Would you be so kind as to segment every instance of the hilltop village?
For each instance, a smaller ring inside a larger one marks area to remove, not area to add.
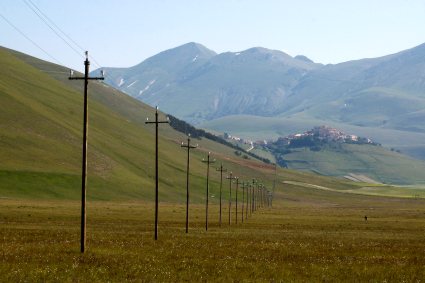
[[[265,140],[255,141],[244,139],[225,133],[224,138],[238,143],[251,145],[251,148],[273,144],[277,146],[286,146],[293,147],[310,146],[314,143],[320,142],[325,143],[337,142],[342,143],[369,144],[377,145],[378,144],[368,138],[360,137],[356,135],[347,134],[337,129],[327,126],[323,125],[321,126],[317,126],[312,129],[307,131],[303,133],[292,134],[284,137],[280,137],[275,141],[269,141]]]
[[[329,142],[353,143],[360,144],[376,144],[371,139],[367,138],[360,137],[355,135],[347,134],[335,128],[327,126],[317,126],[312,129],[301,134],[295,134],[284,137],[280,137],[275,143],[277,145],[295,146],[295,145],[312,142],[312,141]]]

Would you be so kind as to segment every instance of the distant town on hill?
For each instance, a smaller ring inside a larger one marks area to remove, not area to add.
[[[356,136],[358,135],[347,134],[335,128],[327,126],[317,126],[312,129],[303,133],[299,134],[294,134],[284,137],[280,137],[274,144],[278,146],[301,147],[308,147],[317,146],[324,143],[328,142],[354,143],[357,144],[368,144],[379,145],[371,140],[372,139]]]

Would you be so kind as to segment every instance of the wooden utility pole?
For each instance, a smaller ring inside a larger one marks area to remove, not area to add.
[[[215,170],[220,171],[220,199],[219,208],[220,206],[219,213],[219,224],[221,228],[222,220],[222,186],[223,176],[223,172],[225,172],[228,170],[223,168],[223,164],[221,163],[220,167]]]
[[[250,196],[249,198],[250,188],[251,184],[248,182],[246,183],[246,187],[247,191],[246,189],[247,194],[246,199],[246,210],[245,219],[249,218],[248,217],[249,206],[249,202]]]
[[[194,146],[190,145],[190,134],[188,135],[187,144],[181,143],[181,147],[187,148],[187,172],[186,193],[187,191],[186,200],[186,233],[188,233],[189,217],[189,173],[190,155],[190,149],[193,149],[197,147],[198,146]]]
[[[74,77],[71,69],[69,79],[72,80],[84,80],[84,99],[83,134],[83,145],[82,168],[82,187],[81,210],[81,232],[80,247],[81,253],[85,253],[86,239],[86,194],[87,172],[87,149],[88,127],[88,80],[104,80],[103,71],[101,71],[102,77],[89,77],[89,69],[90,63],[88,59],[88,51],[85,52],[86,58],[85,62],[84,60],[85,70],[84,77]]]
[[[258,206],[259,201],[259,184],[257,181],[256,185],[256,189],[255,200],[255,209],[257,212],[259,205]]]
[[[236,220],[236,224],[238,224],[238,190],[239,184],[243,184],[243,182],[239,182],[239,178],[238,177],[234,178],[236,179],[235,184],[236,182],[236,200],[235,198],[236,204],[236,214],[235,218]]]
[[[244,182],[242,182],[242,193],[243,191],[242,198],[243,196],[242,203],[242,217],[241,219],[243,224],[244,220],[244,214],[245,198],[245,193],[246,183]]]
[[[228,179],[229,179],[229,213],[228,211],[229,217],[229,225],[231,225],[231,207],[232,191],[232,180],[236,178],[234,177],[233,176],[231,171],[228,177],[225,178]]]
[[[274,193],[276,185],[277,173],[277,162],[274,164],[275,166],[274,170],[275,169],[274,175],[273,186],[272,190]]]
[[[251,204],[251,211],[254,212],[255,212],[255,186],[256,180],[254,179],[252,179],[252,191],[251,195],[252,199]]]
[[[262,183],[258,184],[258,200],[257,209],[260,209],[262,205],[262,195],[261,197],[262,191]]]
[[[260,208],[263,207],[263,184],[260,184],[260,196],[259,194],[260,198],[260,203],[259,201]]]
[[[202,160],[202,162],[207,163],[207,176],[206,193],[206,221],[205,226],[207,232],[208,229],[208,209],[209,191],[209,168],[211,163],[215,163],[215,160],[210,160],[210,152],[208,152],[207,160]]]
[[[154,233],[155,235],[154,237],[156,241],[158,237],[158,125],[162,123],[169,123],[168,119],[165,121],[158,121],[158,107],[156,107],[155,117],[155,121],[150,122],[148,120],[144,123],[149,124],[155,124],[155,229]]]
[[[246,206],[248,210],[249,208],[249,216],[253,215],[252,214],[252,185],[251,183],[247,183],[249,184],[248,187],[248,193],[246,201]],[[248,216],[248,213],[247,214]]]

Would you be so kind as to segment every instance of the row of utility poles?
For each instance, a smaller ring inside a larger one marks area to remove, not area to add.
[[[242,214],[241,221],[244,222],[248,217],[248,211],[250,216],[257,210],[263,207],[272,207],[272,192],[268,191],[264,186],[255,179],[243,182],[230,171],[227,177],[225,178],[229,180],[229,205],[228,209],[229,217],[229,225],[231,225],[232,187],[232,183],[236,184],[235,191],[235,205],[236,211],[235,222],[238,223],[238,191],[240,184],[242,189]],[[87,151],[88,129],[88,80],[104,80],[104,74],[101,70],[101,77],[89,77],[89,69],[90,63],[88,59],[88,52],[85,51],[86,59],[84,62],[85,68],[85,72],[83,77],[75,77],[72,70],[70,71],[69,80],[84,80],[83,143],[82,169],[81,210],[81,235],[80,239],[81,253],[85,253],[86,239],[86,194],[87,172]],[[155,124],[155,212],[154,239],[158,239],[158,165],[158,132],[159,124],[169,123],[169,120],[159,121],[158,106],[155,112],[155,120],[150,122],[147,118],[146,124]],[[189,190],[190,150],[197,148],[197,145],[191,145],[190,135],[188,135],[187,143],[182,142],[180,147],[187,148],[187,154],[186,191],[186,233],[188,233],[189,225]],[[210,164],[216,163],[216,159],[211,159],[211,155],[209,151],[206,159],[202,160],[207,166],[206,180],[205,225],[206,232],[208,229],[209,184]],[[223,173],[228,171],[221,165],[216,169],[220,174],[220,180],[219,225],[222,226],[222,207]]]
[[[264,185],[255,179],[244,182],[230,172],[226,177],[229,181],[228,216],[228,222],[231,226],[232,198],[232,184],[236,184],[235,195],[235,223],[238,224],[238,211],[238,198],[239,194],[238,189],[240,184],[242,189],[242,201],[241,218],[242,224],[248,217],[248,211],[250,216],[260,208],[272,206],[272,192],[266,189]],[[187,149],[187,160],[186,183],[186,233],[188,233],[189,225],[189,186],[190,154],[190,150],[198,147],[198,145],[191,145],[190,135],[188,135],[187,143],[185,145],[182,141],[181,146]],[[216,159],[211,159],[211,154],[209,151],[206,158],[201,161],[207,164],[206,181],[205,213],[205,230],[208,231],[209,192],[210,164],[216,163]],[[222,163],[216,170],[216,171],[220,172],[219,206],[219,226],[222,227],[222,216],[223,182],[223,172],[227,172]],[[155,222],[155,231],[157,231],[157,222]]]
[[[229,172],[229,175],[225,178],[229,180],[228,218],[229,224],[231,226],[232,198],[232,184],[236,184],[235,191],[235,223],[238,224],[238,205],[239,185],[242,185],[242,214],[241,221],[244,222],[244,207],[245,209],[245,221],[248,217],[248,211],[250,216],[260,208],[272,206],[272,192],[266,189],[266,188],[262,183],[255,179],[254,180],[242,182],[239,177],[234,176],[232,172]],[[155,117],[155,122],[145,122],[156,124],[155,149],[155,202],[155,240],[157,240],[158,232],[158,124],[163,123],[168,123],[168,119],[165,121],[158,121],[158,108],[156,108]],[[191,145],[190,135],[188,134],[187,143],[182,142],[180,146],[187,149],[186,193],[186,233],[188,233],[189,227],[189,181],[190,159],[190,150],[198,147],[198,145]],[[211,159],[211,154],[209,151],[206,158],[201,161],[207,164],[206,181],[205,215],[205,230],[208,231],[208,226],[209,190],[210,164],[216,163],[216,159]],[[222,199],[223,177],[223,172],[227,171],[221,163],[219,167],[215,169],[220,172],[220,177],[219,224],[222,225]],[[247,196],[245,199],[245,193],[246,192]]]
[[[235,223],[238,224],[239,217],[238,213],[241,212],[241,218],[242,223],[250,216],[259,209],[267,207],[272,207],[273,192],[268,190],[261,182],[256,179],[253,179],[249,181],[243,181],[238,177],[233,175],[231,171],[225,178],[229,180],[228,216],[228,224],[232,225],[232,185],[235,184]],[[198,147],[190,144],[191,140],[189,135],[186,144],[182,142],[181,146],[187,148],[186,195],[186,233],[188,233],[189,223],[189,178],[190,150]],[[201,161],[207,164],[206,179],[205,215],[205,230],[208,231],[209,211],[209,194],[210,164],[216,163],[216,159],[211,159],[211,153],[208,152],[207,157]],[[219,226],[222,227],[222,211],[223,207],[222,203],[223,199],[223,173],[227,171],[222,164],[215,170],[220,172],[219,207]],[[239,186],[242,190],[242,202],[238,202],[239,192]],[[242,206],[240,210],[238,204]],[[154,225],[158,225],[156,221]],[[157,227],[155,227],[155,231],[157,231]]]

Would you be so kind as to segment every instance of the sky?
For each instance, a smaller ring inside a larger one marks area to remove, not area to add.
[[[331,64],[357,59],[377,57],[398,52],[425,43],[425,1],[421,0],[275,0],[141,0],[75,0],[71,1],[49,0],[0,0],[0,45],[26,53],[39,58],[61,64],[77,70],[83,70],[84,50],[88,50],[92,58],[92,68],[103,67],[130,67],[162,51],[190,42],[197,42],[218,53],[230,51],[236,52],[259,46],[283,51],[292,56],[303,54],[318,63]],[[46,15],[49,19],[44,18],[50,27],[37,16],[36,12],[40,15]],[[63,41],[56,33],[62,36]]]

